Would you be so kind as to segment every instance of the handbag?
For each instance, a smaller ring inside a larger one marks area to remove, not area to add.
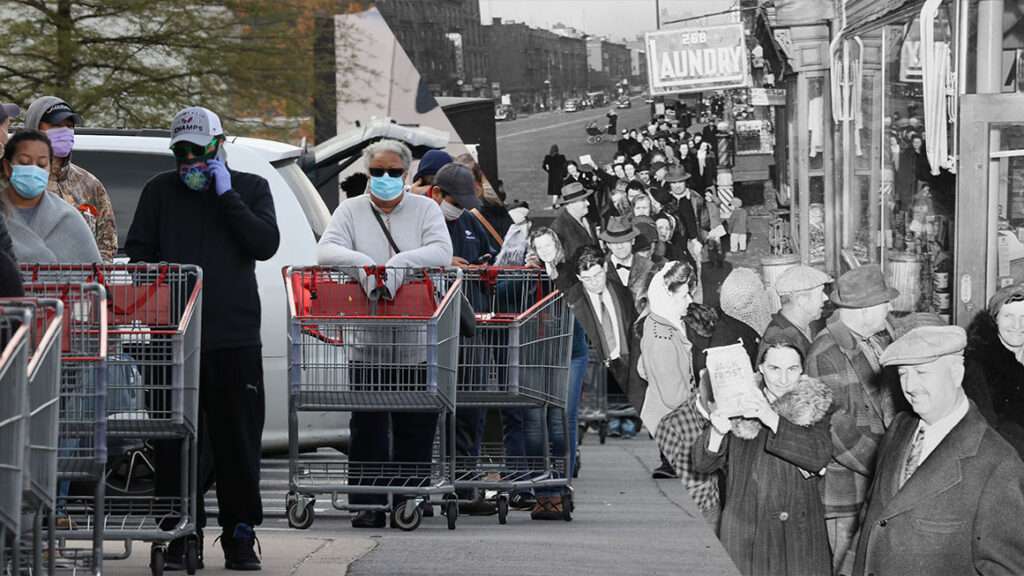
[[[476,322],[475,311],[463,292],[460,291],[460,336],[466,338],[471,338],[475,336],[476,330]],[[393,251],[397,254],[401,252],[389,230],[377,210],[371,208],[371,211],[388,241]]]

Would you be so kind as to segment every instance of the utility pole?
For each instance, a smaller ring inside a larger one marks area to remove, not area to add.
[[[656,29],[659,30],[661,29],[661,25],[660,4],[660,0],[655,0],[656,16]]]

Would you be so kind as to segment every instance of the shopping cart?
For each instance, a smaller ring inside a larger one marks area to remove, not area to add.
[[[372,510],[390,512],[392,524],[404,530],[415,530],[422,520],[421,504],[432,496],[452,495],[454,417],[455,393],[462,280],[458,274],[452,279],[444,271],[370,267],[364,269],[313,267],[283,269],[288,301],[289,423],[289,492],[286,503],[289,525],[302,530],[313,525],[315,497],[330,493],[335,509],[354,511]],[[305,411],[435,412],[439,415],[434,452],[431,462],[350,462],[346,459],[299,458],[298,415]],[[339,494],[387,494],[387,505],[342,503]],[[450,498],[446,508],[449,529],[454,529],[459,508]],[[395,292],[393,299],[370,297],[386,284]],[[409,498],[395,505],[396,497]]]
[[[545,414],[552,408],[564,410],[567,402],[573,321],[564,296],[542,269],[494,267],[462,270],[463,291],[476,314],[476,331],[473,338],[461,338],[456,398],[458,409],[523,408],[543,410]],[[506,524],[511,494],[538,488],[564,488],[564,519],[571,520],[571,478],[566,472],[569,460],[568,447],[562,457],[552,459],[548,449],[542,455],[508,454],[503,443],[483,444],[479,455],[457,455],[455,485],[460,491],[494,491],[499,523]],[[549,446],[548,417],[542,420],[543,446]],[[563,438],[570,438],[566,427]]]
[[[87,338],[101,355],[84,355],[65,345],[62,426],[86,416],[103,428],[102,457],[96,494],[82,494],[73,490],[62,501],[65,520],[57,525],[60,542],[83,540],[93,536],[93,563],[102,562],[102,539],[124,542],[125,552],[108,559],[129,558],[132,541],[152,542],[150,565],[154,574],[162,574],[167,543],[186,536],[185,567],[190,575],[197,568],[199,551],[194,535],[196,530],[198,389],[201,334],[202,275],[199,267],[166,263],[111,265],[23,265],[22,276],[29,294],[61,297],[66,307],[65,339]],[[108,467],[108,440],[115,460],[125,452],[143,449],[158,440],[180,456],[175,471],[157,470],[159,476],[177,475],[177,489],[170,495],[144,491],[106,490],[112,472]],[[105,394],[91,402],[69,401],[68,394],[76,387],[99,387],[104,384]],[[76,287],[94,286],[105,296],[104,301],[83,303],[74,299]],[[63,557],[79,560],[79,552],[62,546]],[[67,470],[67,479],[76,480],[82,476],[76,468]]]
[[[636,410],[630,403],[624,394],[609,394],[607,381],[608,373],[607,365],[602,361],[595,350],[591,348],[589,352],[587,373],[584,381],[578,416],[579,428],[578,441],[582,444],[584,436],[588,429],[592,427],[597,428],[600,443],[605,444],[609,431],[609,424],[612,419],[635,418],[639,417]]]
[[[30,331],[27,365],[28,439],[25,448],[25,474],[22,507],[22,518],[33,518],[31,542],[26,543],[24,536],[21,541],[23,565],[19,568],[25,573],[42,574],[43,548],[42,542],[44,517],[48,522],[49,549],[54,549],[53,528],[57,481],[58,432],[60,397],[61,353],[60,342],[63,320],[63,303],[58,300],[13,299],[0,301],[0,311],[11,313],[21,310],[28,314]],[[46,573],[52,574],[54,570],[53,555],[49,555]]]
[[[0,574],[7,574],[9,565],[16,568],[10,572],[16,573],[21,565],[21,515],[24,481],[26,475],[25,448],[28,437],[29,409],[27,386],[27,366],[30,338],[31,312],[23,309],[0,309],[0,404]]]

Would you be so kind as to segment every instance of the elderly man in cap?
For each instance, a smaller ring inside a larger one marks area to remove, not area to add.
[[[204,107],[188,107],[177,114],[172,123],[170,144],[177,166],[154,177],[144,186],[124,248],[133,262],[172,262],[202,266],[203,272],[202,346],[199,373],[199,436],[208,438],[214,469],[212,477],[199,478],[197,527],[205,526],[203,496],[215,481],[222,546],[227,570],[260,570],[261,562],[255,550],[255,527],[262,523],[263,513],[260,489],[261,440],[264,425],[265,407],[261,330],[261,302],[255,274],[256,262],[270,260],[278,250],[280,238],[273,197],[267,180],[255,174],[237,171],[228,166],[223,150],[225,138],[219,116]],[[178,494],[180,442],[159,452],[157,494]],[[184,547],[176,540],[168,549],[166,562],[176,568],[183,564]],[[200,455],[206,455],[200,442]]]
[[[783,340],[796,346],[806,358],[815,335],[813,324],[821,318],[825,303],[828,299],[825,293],[825,286],[834,280],[826,274],[810,266],[800,265],[786,270],[777,280],[774,287],[782,303],[781,310],[774,314],[765,332],[763,341],[776,340]]]
[[[559,237],[570,268],[574,267],[575,263],[572,259],[581,246],[596,245],[598,241],[596,228],[587,217],[590,208],[588,200],[593,194],[593,190],[585,188],[580,182],[569,182],[562,188],[560,197],[556,204],[559,209],[550,227]]]
[[[1013,447],[991,428],[962,388],[966,334],[962,328],[954,326],[925,326],[910,331],[891,345],[880,358],[883,365],[898,367],[902,391],[914,411],[899,414],[880,443],[874,479],[858,541],[854,574],[989,575],[1024,575],[1024,533],[1019,526],[1024,513],[1024,466]]]
[[[63,100],[54,96],[43,96],[32,102],[25,114],[25,128],[45,132],[51,141],[53,156],[50,168],[51,174],[47,190],[69,203],[81,213],[92,233],[104,261],[111,262],[118,252],[118,241],[114,210],[105,187],[93,174],[71,162],[76,127],[82,123],[82,118]]]
[[[858,516],[873,475],[877,446],[895,416],[894,391],[887,387],[881,375],[880,357],[885,346],[892,340],[888,320],[891,302],[899,292],[886,286],[878,265],[868,265],[846,272],[837,281],[830,300],[839,308],[815,339],[807,355],[806,372],[830,386],[834,400],[831,424],[833,458],[828,467],[823,497],[833,556],[833,563],[838,573],[846,558],[858,526]]]
[[[609,280],[629,289],[632,294],[635,302],[640,301],[647,291],[647,278],[653,265],[649,259],[636,255],[633,250],[634,242],[639,233],[627,217],[611,217],[605,229],[599,233],[599,237],[606,245],[608,249],[606,264]]]
[[[445,150],[429,150],[423,155],[418,164],[417,171],[413,177],[410,187],[410,191],[415,194],[422,195],[428,195],[434,183],[434,177],[441,168],[455,161]]]

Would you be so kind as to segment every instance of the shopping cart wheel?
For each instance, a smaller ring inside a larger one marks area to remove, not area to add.
[[[605,445],[608,434],[609,429],[609,425],[607,421],[602,421],[599,426],[599,440],[600,444]]]
[[[459,509],[457,499],[453,498],[449,498],[446,502],[446,509],[445,513],[447,520],[448,530],[456,530],[456,524],[459,513]]]
[[[573,497],[571,493],[567,493],[562,496],[562,506],[563,504],[562,516],[564,521],[568,522],[572,521],[573,517],[574,506]]]
[[[186,573],[190,576],[194,575],[198,569],[199,559],[198,542],[196,537],[192,536],[186,538],[185,547],[185,567]]]
[[[503,525],[507,524],[507,518],[509,510],[509,496],[506,494],[499,494],[497,498],[497,507],[499,524]]]
[[[154,545],[151,549],[150,569],[153,576],[162,576],[164,572],[165,562],[165,551],[162,545]]]
[[[310,528],[313,524],[315,515],[314,510],[315,500],[309,500],[307,501],[296,499],[288,502],[287,515],[289,526],[296,529],[304,530]]]
[[[419,527],[422,520],[422,509],[411,500],[406,500],[391,512],[391,523],[395,526],[404,531],[412,531]],[[449,525],[453,521],[449,518]]]

